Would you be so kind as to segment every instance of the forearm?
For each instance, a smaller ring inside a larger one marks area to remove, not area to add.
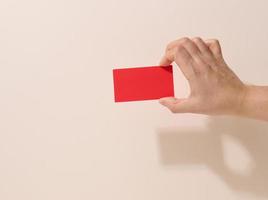
[[[250,85],[248,86],[247,87],[247,92],[246,92],[244,100],[241,106],[241,112],[239,115],[246,117],[263,120],[268,121],[268,86],[254,86]]]

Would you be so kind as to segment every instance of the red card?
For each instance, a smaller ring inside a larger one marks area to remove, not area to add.
[[[134,68],[114,69],[113,72],[114,88],[114,92],[115,102],[135,101],[144,100],[149,100],[158,99],[163,97],[174,96],[173,73],[172,65],[168,66],[158,66]]]

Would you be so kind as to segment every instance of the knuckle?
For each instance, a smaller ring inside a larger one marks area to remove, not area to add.
[[[182,44],[186,44],[190,42],[190,39],[188,37],[184,37],[180,39],[180,41]]]
[[[176,48],[176,52],[180,53],[183,52],[184,52],[184,47],[182,45],[178,45]]]
[[[195,42],[202,42],[202,39],[199,37],[194,37],[192,40]]]
[[[220,43],[218,39],[212,39],[212,43],[215,45],[219,45]]]
[[[206,67],[205,66],[207,67],[207,65],[201,58],[197,57],[195,58],[195,62],[197,65],[198,66]]]
[[[178,45],[179,41],[180,40],[176,40],[169,42],[166,47],[166,51],[169,51]]]
[[[221,46],[219,40],[215,39],[213,42],[214,47],[215,49],[215,53],[217,56],[221,56]]]
[[[166,47],[166,51],[168,51],[172,48],[173,42],[169,42],[171,43],[168,43]]]
[[[177,40],[171,42],[167,44],[166,49],[166,51],[169,51],[173,49],[174,48],[179,48],[179,50],[181,46],[192,42],[192,40],[187,37],[182,37],[184,38],[181,38]]]

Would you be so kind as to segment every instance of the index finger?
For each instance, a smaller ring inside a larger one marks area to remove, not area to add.
[[[171,52],[175,46],[179,43],[181,39],[180,39],[173,41],[168,44],[166,48],[165,55],[162,57],[160,63],[159,61],[159,65],[163,66],[167,66],[171,64],[173,61],[174,63],[175,58],[173,54],[170,54],[170,50]]]
[[[183,43],[184,43],[190,40],[187,38],[183,38],[181,39],[176,41],[172,43],[169,43],[172,45],[168,45],[166,52],[161,61],[160,64],[161,65],[163,66],[171,64],[174,60],[178,66],[179,66],[185,77],[189,80],[194,76],[194,70],[192,64],[193,66],[193,59],[189,52],[184,48]]]

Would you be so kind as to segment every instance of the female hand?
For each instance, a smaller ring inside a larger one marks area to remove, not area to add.
[[[174,113],[195,113],[213,115],[221,115],[225,114],[232,115],[239,115],[247,91],[247,87],[235,74],[228,66],[224,60],[219,42],[213,39],[204,41],[203,39],[197,37],[193,39],[183,38],[172,42],[167,46],[165,54],[160,63],[161,66],[169,65],[174,61],[180,68],[187,80],[188,80],[191,91],[188,98],[180,99],[172,97],[168,97],[160,99],[160,103],[170,109]]]

